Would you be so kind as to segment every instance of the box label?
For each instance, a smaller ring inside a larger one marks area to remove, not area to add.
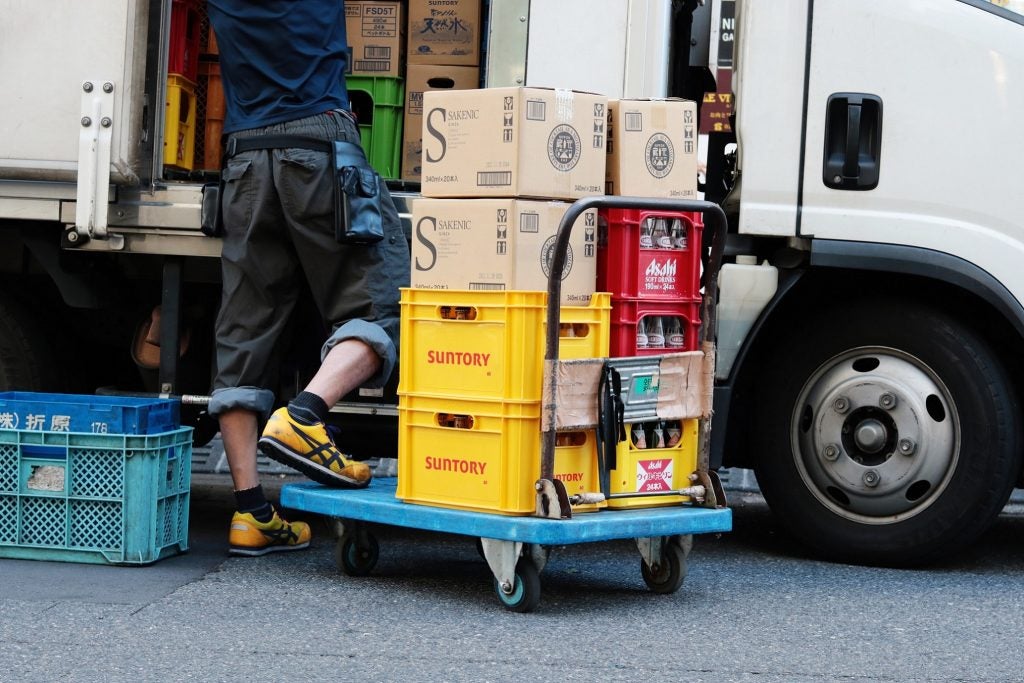
[[[559,172],[567,172],[572,170],[580,160],[581,154],[581,144],[580,137],[575,128],[568,124],[560,124],[553,129],[548,138],[548,158],[552,166]]]
[[[637,460],[636,479],[636,492],[663,492],[673,490],[673,470],[674,460],[670,458],[665,459],[645,460]]]
[[[640,296],[649,295],[662,295],[679,294],[682,284],[679,277],[681,257],[679,253],[652,250],[648,251],[641,251],[639,257],[639,271],[641,280],[638,287]]]
[[[455,65],[478,65],[480,60],[480,35],[481,7],[480,0],[409,0],[409,15],[408,55],[410,64]]]

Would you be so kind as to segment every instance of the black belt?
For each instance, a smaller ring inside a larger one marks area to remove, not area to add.
[[[318,151],[329,152],[333,149],[333,142],[307,136],[283,134],[271,134],[242,138],[233,137],[228,140],[225,153],[227,159],[241,152],[259,149],[269,149],[292,148],[309,149]]]
[[[285,134],[269,134],[242,138],[232,137],[227,141],[225,158],[229,158],[241,152],[258,149],[269,149],[292,148],[309,149],[318,151],[329,152],[333,149],[333,142],[308,136]],[[356,120],[354,113],[341,109],[327,111],[328,114],[339,114],[348,119],[355,124]]]

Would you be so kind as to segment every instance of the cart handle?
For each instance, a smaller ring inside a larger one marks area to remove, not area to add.
[[[724,211],[716,203],[700,200],[683,200],[622,196],[592,196],[577,200],[568,208],[559,225],[548,278],[545,348],[545,372],[551,371],[558,360],[559,346],[559,316],[561,289],[561,274],[565,263],[572,227],[581,214],[590,209],[631,209],[661,211],[682,211],[703,213],[705,226],[712,230],[711,249],[709,261],[705,270],[705,294],[702,305],[705,342],[715,340],[717,322],[714,300],[717,295],[717,280],[723,252],[727,223]],[[556,433],[554,428],[556,407],[553,381],[548,381],[549,392],[544,401],[548,427],[541,435],[541,480],[553,480],[555,441]]]

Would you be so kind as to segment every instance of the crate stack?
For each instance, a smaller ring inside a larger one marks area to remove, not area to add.
[[[611,357],[649,356],[700,350],[700,257],[703,226],[700,213],[612,209],[601,211],[598,256],[598,289],[611,293]],[[612,195],[696,199],[697,166],[696,107],[692,101],[672,100],[613,100],[609,102],[607,192]],[[696,419],[627,424],[628,439],[617,446],[616,468],[611,471],[611,493],[649,493],[678,489],[689,484],[684,478],[696,469],[698,423]],[[610,508],[676,504],[686,499],[678,496],[637,497],[610,499]]]
[[[454,0],[441,4],[427,0],[410,0],[406,50],[407,60],[401,167],[401,179],[416,182],[421,180],[423,92],[435,90],[458,90],[479,88],[480,82],[481,32],[482,9],[480,0]]]
[[[201,169],[209,171],[219,171],[222,166],[222,158],[223,150],[222,139],[226,108],[216,38],[212,27],[206,19],[203,23],[205,29],[201,32],[205,39],[205,45],[201,45],[199,65],[199,118],[203,123],[203,135],[197,138],[197,159],[201,158]]]
[[[0,392],[0,558],[10,558],[109,564],[142,565],[188,550],[192,428],[181,427],[177,400],[105,396]]]
[[[346,81],[351,108],[357,119],[362,144],[368,160],[382,178],[397,179],[400,175],[402,132],[402,112],[404,97],[404,63],[405,9],[401,2],[390,0],[347,0],[345,4],[346,32],[351,53]]]
[[[195,145],[197,118],[198,71],[202,15],[202,7],[199,0],[172,0],[168,60],[168,76],[165,107],[163,164],[170,169],[187,172],[193,170],[195,161]]]
[[[556,231],[572,200],[604,192],[606,97],[537,87],[427,91],[423,95],[424,131],[421,197],[414,202],[411,287],[402,292],[399,398],[399,456],[397,497],[410,502],[523,516],[535,512],[535,483],[540,471],[541,404],[545,346],[547,283]],[[583,213],[573,229],[562,277],[559,328],[561,359],[607,357],[610,328],[610,299],[606,293],[596,293],[596,210]],[[558,434],[554,470],[570,493],[599,490],[594,433]]]

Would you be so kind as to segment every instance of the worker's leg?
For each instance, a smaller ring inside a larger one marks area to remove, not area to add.
[[[259,420],[269,414],[275,397],[270,388],[277,384],[277,344],[297,300],[297,261],[282,225],[281,212],[273,185],[270,152],[256,150],[231,157],[224,172],[225,188],[223,203],[226,230],[222,245],[222,301],[216,324],[217,373],[209,412],[219,418],[223,441],[234,485],[237,511],[231,522],[229,538],[231,554],[260,555],[271,551],[300,549],[309,546],[310,527],[302,522],[289,523],[280,517],[265,497],[259,479],[256,456]]]

